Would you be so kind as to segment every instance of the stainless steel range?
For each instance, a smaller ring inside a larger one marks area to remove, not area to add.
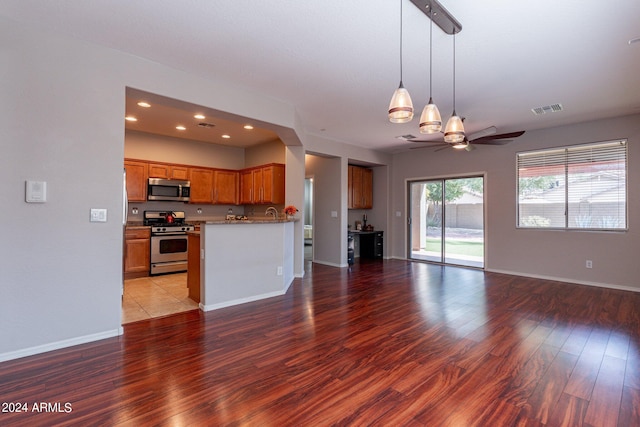
[[[187,232],[196,229],[193,225],[185,224],[185,213],[180,211],[176,212],[172,211],[144,211],[144,225],[151,226],[151,244],[150,257],[151,263],[150,274],[154,275],[168,273],[187,271]]]

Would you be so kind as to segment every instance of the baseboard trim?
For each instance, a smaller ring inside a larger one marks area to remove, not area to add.
[[[597,282],[585,281],[568,278],[533,274],[518,272],[507,270],[485,268],[485,272],[489,272],[503,274],[532,278],[555,281],[603,288],[627,291],[636,292],[640,292],[640,288]]]
[[[347,263],[341,264],[334,263],[323,261],[314,260],[313,263],[315,263],[329,266],[334,267],[341,268],[348,267],[348,265]]]
[[[205,305],[202,303],[199,304],[200,309],[205,312],[237,305],[264,299],[284,295],[286,291],[276,291],[268,293],[262,294],[249,297],[232,300],[217,304]]]
[[[54,342],[42,345],[27,348],[15,351],[0,354],[0,362],[21,358],[64,348],[96,341],[122,335],[123,331],[122,326],[120,328],[99,333]]]

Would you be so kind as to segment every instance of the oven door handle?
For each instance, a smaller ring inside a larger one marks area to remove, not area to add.
[[[186,238],[186,232],[181,232],[172,232],[154,233],[152,235],[153,237],[172,236],[185,236]]]

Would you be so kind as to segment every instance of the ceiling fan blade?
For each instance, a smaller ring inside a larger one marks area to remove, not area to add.
[[[471,142],[476,143],[487,143],[488,141],[505,139],[509,139],[516,138],[520,136],[526,132],[524,131],[516,131],[518,132],[513,132],[494,135],[487,136],[475,139],[470,139]]]
[[[414,143],[436,143],[438,144],[445,143],[444,140],[422,140],[412,139],[407,141]]]
[[[420,146],[410,147],[409,149],[413,150],[416,149],[432,148],[435,146],[433,145],[424,145]],[[430,141],[436,143],[439,145],[449,145],[441,141]]]
[[[474,141],[473,144],[490,145],[505,145],[513,141],[513,139],[501,139],[497,140],[493,140],[483,141],[480,142]]]
[[[468,139],[471,141],[484,137],[491,135],[493,135],[497,132],[497,128],[495,126],[491,126],[484,129],[474,133],[468,136]]]

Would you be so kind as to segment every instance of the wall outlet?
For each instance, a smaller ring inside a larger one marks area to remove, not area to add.
[[[283,275],[283,271],[282,266],[278,266],[277,269],[277,276],[281,276]]]
[[[586,260],[586,268],[591,269],[592,267],[592,260]]]

